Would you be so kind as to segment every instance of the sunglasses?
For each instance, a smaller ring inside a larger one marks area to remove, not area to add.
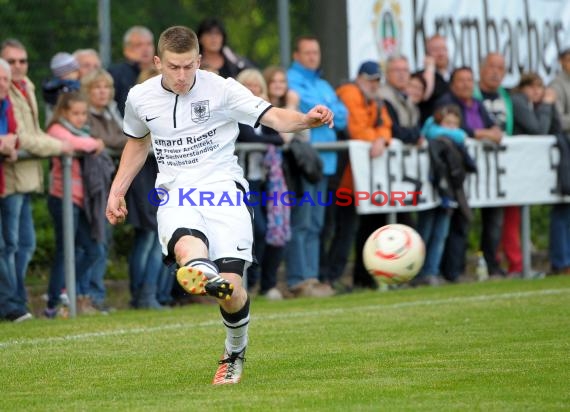
[[[29,63],[28,62],[28,60],[26,59],[8,59],[7,62],[11,65],[16,64],[14,63],[18,63],[22,65]]]

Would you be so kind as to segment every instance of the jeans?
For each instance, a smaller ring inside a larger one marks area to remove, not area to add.
[[[28,267],[36,247],[36,239],[31,204],[31,194],[13,194],[0,199],[0,209],[2,221],[2,232],[5,244],[4,255],[8,269],[11,275],[16,281],[16,290],[20,300],[27,303],[27,295],[25,287],[25,278]]]
[[[101,245],[102,245],[102,254],[93,265],[90,270],[89,278],[90,280],[88,288],[88,294],[91,298],[92,302],[97,305],[103,305],[106,297],[106,290],[104,280],[107,268],[109,245],[112,239],[112,227],[110,224],[106,224],[105,231],[105,238]]]
[[[175,276],[172,267],[168,266],[163,266],[163,267],[159,274],[157,285],[157,298],[158,302],[162,305],[170,305],[173,301],[172,291],[173,289]]]
[[[549,247],[551,266],[553,271],[559,271],[570,267],[570,204],[557,204],[552,206],[550,216],[550,238]]]
[[[163,270],[162,251],[156,231],[138,228],[135,228],[135,236],[133,248],[129,260],[129,268],[130,290],[132,298],[131,302],[131,306],[136,308],[154,306],[158,304],[156,296],[160,272]]]
[[[440,266],[445,246],[446,239],[448,235],[451,218],[450,210],[438,207],[437,208],[418,212],[418,221],[417,226],[418,232],[424,241],[426,249],[426,254],[423,266],[418,276],[436,276],[440,274]]]
[[[90,279],[90,270],[96,261],[101,258],[104,252],[103,244],[96,241],[91,235],[91,227],[82,208],[74,204],[72,209],[73,215],[73,231],[75,242],[75,263],[77,290],[77,296],[88,295]],[[61,291],[65,287],[63,227],[63,204],[61,199],[53,196],[48,196],[48,209],[54,221],[55,239],[56,248],[54,260],[51,270],[48,288],[48,308],[54,308],[59,304]]]
[[[501,241],[503,224],[504,210],[502,207],[490,207],[486,208],[481,208],[482,228],[480,243],[480,249],[483,253],[488,269],[490,275],[502,273],[499,262],[497,258],[497,252]]]
[[[24,301],[22,301],[17,293],[16,279],[12,275],[8,269],[8,266],[4,257],[5,249],[4,241],[0,236],[0,319],[5,318],[9,315],[14,314],[25,314],[27,311]]]
[[[286,247],[285,256],[287,271],[287,283],[289,287],[293,287],[309,279],[317,279],[319,274],[319,265],[320,235],[324,223],[325,207],[318,204],[319,197],[324,203],[328,199],[326,194],[324,193],[327,187],[327,177],[323,177],[322,180],[315,184],[309,183],[306,179],[302,178],[302,189],[314,202],[314,206],[308,202],[304,202],[300,205],[294,206],[291,211],[291,239]],[[297,198],[297,203],[301,200]]]
[[[441,273],[445,279],[452,282],[456,281],[465,269],[469,224],[468,219],[462,214],[460,210],[456,209],[452,212],[450,227],[441,264],[440,265]]]

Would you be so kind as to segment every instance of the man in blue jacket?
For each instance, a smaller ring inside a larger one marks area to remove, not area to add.
[[[303,202],[293,208],[291,216],[292,237],[288,245],[286,254],[287,276],[287,283],[292,292],[297,296],[329,296],[334,293],[331,287],[318,282],[319,266],[320,235],[323,226],[326,206],[319,205],[327,202],[328,198],[327,189],[328,177],[335,174],[337,166],[337,154],[333,152],[321,152],[320,156],[323,162],[323,180],[313,184],[302,178],[302,191],[308,194],[315,202]],[[310,142],[333,142],[337,140],[336,130],[342,130],[346,127],[347,111],[344,105],[338,98],[332,86],[320,76],[321,53],[318,39],[311,36],[303,36],[296,40],[293,56],[294,61],[287,73],[290,88],[299,94],[300,98],[299,108],[304,113],[308,112],[316,102],[327,105],[335,115],[335,121],[334,130],[327,127],[314,128],[310,132]],[[318,202],[319,196],[322,201]]]

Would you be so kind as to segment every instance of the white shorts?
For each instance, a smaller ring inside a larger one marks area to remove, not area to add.
[[[209,259],[214,261],[221,258],[238,258],[248,262],[252,262],[253,235],[252,216],[248,207],[244,200],[244,193],[238,189],[235,182],[225,182],[209,186],[205,188],[173,188],[168,191],[168,202],[159,207],[157,215],[159,238],[164,256],[169,255],[168,246],[174,232],[178,229],[185,228],[200,231],[205,235],[209,243]]]

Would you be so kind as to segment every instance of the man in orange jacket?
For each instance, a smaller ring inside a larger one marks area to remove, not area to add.
[[[347,129],[350,139],[361,140],[372,142],[369,155],[373,158],[381,156],[392,139],[392,122],[387,109],[382,102],[377,100],[378,92],[382,75],[378,63],[373,61],[365,61],[359,68],[357,77],[353,82],[340,86],[337,90],[337,94],[349,112]],[[386,224],[386,215],[382,214],[360,215],[356,238],[356,258],[353,277],[353,287],[376,289],[377,284],[364,268],[361,251],[368,236],[376,229]],[[353,190],[353,181],[350,164],[346,168],[339,187]],[[351,209],[340,213],[354,221],[356,214],[354,205],[344,206]],[[352,241],[344,243],[350,245]]]

